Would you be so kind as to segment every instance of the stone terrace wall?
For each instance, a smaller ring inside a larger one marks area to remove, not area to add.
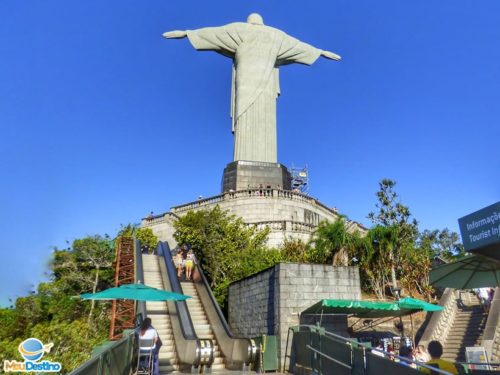
[[[340,217],[336,210],[327,207],[315,198],[296,192],[273,189],[251,189],[222,194],[171,208],[171,212],[166,213],[150,218],[143,218],[140,226],[151,228],[156,236],[163,241],[167,241],[173,249],[176,245],[173,235],[174,231],[172,223],[176,216],[182,216],[191,211],[212,209],[217,205],[235,215],[242,218],[246,224],[255,226],[259,229],[270,228],[267,246],[272,247],[280,247],[286,238],[302,239],[306,243],[315,229],[321,221],[335,222]],[[348,230],[353,231],[357,230],[363,233],[367,230],[354,221],[347,222]]]
[[[278,354],[281,366],[284,358],[286,339],[289,327],[299,324],[299,316],[302,311],[322,299],[361,299],[359,272],[358,267],[335,267],[326,265],[287,263],[283,263],[232,284],[229,289],[229,323],[234,333],[240,336],[253,337],[263,335],[274,335],[278,337],[279,347]]]

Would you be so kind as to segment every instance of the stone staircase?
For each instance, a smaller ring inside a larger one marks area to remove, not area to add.
[[[442,358],[454,362],[465,362],[465,348],[472,346],[480,346],[487,317],[476,296],[472,293],[464,291],[460,291],[460,298],[456,299],[457,307],[454,319],[444,344],[444,352]]]
[[[225,369],[224,359],[218,345],[215,337],[200,300],[195,286],[192,282],[181,282],[181,286],[184,294],[193,297],[187,300],[186,300],[193,325],[197,336],[201,339],[211,339],[214,345],[214,361],[211,367],[212,371],[221,371]]]
[[[151,318],[153,327],[156,329],[163,343],[159,353],[160,374],[180,373],[175,349],[175,345],[167,306],[167,302],[146,302],[146,312],[148,317]],[[157,255],[142,254],[144,277],[144,284],[153,287],[160,289],[164,289],[164,287],[158,261]]]

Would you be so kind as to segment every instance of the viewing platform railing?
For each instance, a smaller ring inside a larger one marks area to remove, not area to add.
[[[120,340],[108,343],[101,351],[94,355],[86,362],[71,372],[70,375],[117,375],[130,374],[135,370],[134,365],[136,361],[133,356],[136,352],[136,337],[134,329],[129,331],[125,332]]]
[[[273,198],[307,202],[307,203],[316,205],[333,214],[338,215],[337,210],[326,206],[316,199],[310,196],[298,192],[286,190],[269,188],[248,188],[248,189],[231,192],[226,192],[222,194],[206,198],[201,199],[181,205],[172,207],[170,212],[179,213],[198,208],[202,206],[207,206],[234,199],[245,199],[251,197]]]

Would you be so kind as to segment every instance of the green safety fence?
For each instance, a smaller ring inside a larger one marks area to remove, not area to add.
[[[134,351],[136,343],[136,336],[133,330],[128,330],[123,333],[123,338],[118,341],[112,342],[106,346],[102,346],[95,350],[93,357],[79,367],[72,371],[69,375],[126,375],[130,374],[133,367]]]
[[[384,352],[385,358],[371,353],[369,346],[351,339],[337,335],[327,331],[323,327],[302,325],[290,328],[286,346],[285,361],[283,365],[284,371],[299,375],[328,375],[332,374],[339,375],[378,375],[382,374],[415,375],[423,374],[418,370],[389,359],[390,356],[399,360],[405,360],[399,356]],[[452,375],[447,372],[424,364],[418,363],[419,368],[426,368],[433,371],[433,374],[444,375]]]

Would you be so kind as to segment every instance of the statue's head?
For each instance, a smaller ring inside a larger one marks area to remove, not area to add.
[[[249,15],[246,22],[254,25],[262,25],[264,24],[263,19],[258,13],[253,13]]]

